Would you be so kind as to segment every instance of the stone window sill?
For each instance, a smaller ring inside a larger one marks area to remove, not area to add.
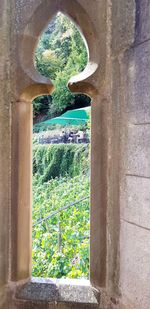
[[[32,278],[30,281],[25,283],[18,287],[16,295],[16,300],[30,301],[35,303],[42,302],[49,304],[53,304],[55,309],[60,303],[73,304],[79,307],[75,307],[80,309],[80,305],[84,305],[84,308],[99,308],[100,296],[99,292],[92,288],[88,280],[64,279],[50,279],[36,278]]]

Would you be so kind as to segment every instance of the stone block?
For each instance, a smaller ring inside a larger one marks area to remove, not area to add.
[[[75,306],[86,308],[99,308],[100,297],[99,293],[92,289],[88,280],[80,280],[58,279],[51,279],[33,278],[31,281],[19,287],[15,297],[17,302],[24,300],[37,303],[43,302],[48,303],[55,306],[59,308],[75,308]],[[62,307],[61,304],[65,304]]]
[[[114,53],[117,53],[131,45],[134,41],[135,21],[135,3],[133,0],[129,0],[123,1],[125,0],[122,0],[118,1],[113,1],[112,10],[112,49]]]
[[[148,229],[150,229],[150,179],[146,178],[131,176],[126,176],[125,185],[122,195],[121,203],[122,207],[121,212],[121,217],[124,219],[144,227]]]
[[[140,228],[132,224],[127,223],[122,221],[121,227],[120,248],[120,285],[122,297],[125,304],[129,303],[131,305],[124,308],[149,309],[150,307],[150,232],[142,228]]]
[[[150,123],[150,80],[150,42],[147,42],[133,49],[126,53],[125,60],[127,66],[125,71],[124,76],[126,80],[126,90],[125,94],[126,100],[126,105],[125,107],[127,115],[127,120],[133,123]]]
[[[124,154],[125,173],[131,175],[135,175],[143,177],[150,177],[150,125],[146,125],[138,126],[130,125],[128,128],[128,134],[126,140],[126,147],[125,145],[126,150]]]

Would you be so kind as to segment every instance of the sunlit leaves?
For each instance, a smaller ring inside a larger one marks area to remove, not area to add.
[[[52,277],[57,277],[82,278],[80,277],[88,278],[89,268],[89,199],[87,199],[74,206],[67,209],[52,217],[45,222],[38,224],[33,227],[33,276]],[[33,225],[37,222],[39,218],[44,218],[55,210],[63,206],[68,205],[72,202],[79,200],[83,197],[89,196],[89,177],[81,175],[73,178],[67,177],[65,178],[55,179],[41,185],[38,184],[38,180],[34,176],[33,183],[33,195],[34,199],[33,210]],[[61,252],[59,252],[58,239],[58,225],[59,221],[61,225]]]
[[[50,24],[47,29],[42,35],[37,46],[35,53],[35,65],[40,73],[45,76],[52,79],[55,86],[55,91],[52,95],[52,101],[53,102],[49,101],[49,115],[63,111],[66,107],[74,103],[75,99],[75,95],[72,94],[67,87],[67,84],[70,78],[75,75],[82,71],[85,67],[87,63],[88,59],[88,55],[86,47],[83,39],[79,31],[72,21],[61,13],[58,13],[56,17]],[[36,99],[34,105],[35,110],[36,106],[37,99]]]

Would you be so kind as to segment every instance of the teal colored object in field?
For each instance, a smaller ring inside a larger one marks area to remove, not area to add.
[[[44,125],[58,124],[65,125],[83,125],[87,123],[90,117],[90,115],[91,107],[85,107],[87,108],[82,108],[78,109],[70,110],[61,115],[61,116],[47,120],[41,123]]]

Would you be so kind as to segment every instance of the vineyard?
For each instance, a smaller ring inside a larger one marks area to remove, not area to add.
[[[67,145],[61,144],[59,145],[35,145],[33,153],[33,242],[33,276],[41,277],[62,278],[88,278],[89,272],[89,145]]]

